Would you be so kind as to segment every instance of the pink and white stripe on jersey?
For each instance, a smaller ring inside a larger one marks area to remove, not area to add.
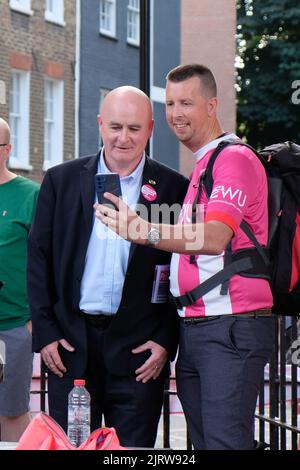
[[[203,190],[198,203],[203,204],[205,221],[216,220],[225,223],[233,230],[232,251],[253,246],[239,227],[242,220],[246,220],[254,232],[256,237],[261,244],[266,244],[268,231],[267,220],[267,184],[265,172],[256,156],[247,147],[231,146],[222,151],[215,162],[213,171],[214,185],[209,202]],[[220,286],[216,287],[201,298],[194,304],[177,311],[181,317],[199,316],[225,315],[250,311],[255,309],[272,307],[272,295],[268,282],[262,279],[248,278],[236,275],[230,278],[228,295],[220,295]],[[175,298],[191,290],[224,268],[224,254],[216,255],[199,254],[196,258],[196,264],[191,264],[189,255],[173,254],[171,263],[170,284],[171,293]],[[184,207],[181,214],[180,223],[191,223],[190,216],[191,207],[197,192],[197,185],[201,174],[205,169],[213,150],[220,140],[212,142],[206,147],[207,152],[197,152],[198,160],[194,170],[184,203]]]

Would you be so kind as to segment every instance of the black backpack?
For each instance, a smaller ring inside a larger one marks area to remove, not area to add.
[[[241,228],[252,242],[255,247],[236,251],[232,253],[230,242],[225,251],[224,269],[217,273],[197,287],[183,295],[172,299],[179,309],[194,303],[201,297],[217,286],[221,284],[220,295],[227,295],[229,279],[236,274],[248,277],[263,278],[269,280],[273,295],[273,312],[282,315],[293,315],[298,316],[300,312],[300,146],[292,142],[278,143],[265,148],[260,153],[248,145],[239,140],[224,140],[217,147],[211,156],[205,171],[201,175],[199,179],[198,191],[193,204],[192,217],[192,223],[196,222],[196,209],[200,193],[204,189],[209,199],[213,186],[213,179],[212,174],[214,162],[222,150],[229,145],[245,145],[255,153],[265,168],[268,180],[268,205],[269,221],[268,244],[265,248],[260,245],[250,228],[244,220],[240,224]],[[195,263],[195,257],[190,255],[190,262]]]

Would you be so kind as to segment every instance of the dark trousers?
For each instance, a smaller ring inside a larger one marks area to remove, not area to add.
[[[263,378],[263,372],[274,345],[274,333],[275,319],[270,314],[270,317],[243,318],[225,317],[195,324],[186,324],[181,321],[179,353],[176,368],[177,390],[184,411],[188,426],[188,430],[195,449],[212,450],[248,450],[253,449],[254,441],[254,416],[257,398]]]
[[[163,400],[163,393],[166,376],[166,370],[156,380],[150,379],[147,383],[137,382],[135,376],[118,376],[110,374],[105,367],[103,359],[103,340],[105,333],[105,329],[87,325],[88,345],[88,364],[85,376],[87,388],[91,395],[91,432],[101,426],[103,415],[106,427],[115,427],[120,441],[123,446],[138,447],[154,447]],[[68,393],[73,387],[73,378],[60,378],[49,373],[48,385],[49,395],[49,413],[67,432],[67,411]]]

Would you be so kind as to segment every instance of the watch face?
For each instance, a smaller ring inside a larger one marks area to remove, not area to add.
[[[160,233],[158,229],[154,228],[153,228],[149,231],[148,236],[148,240],[150,244],[155,244],[159,242],[160,240]]]

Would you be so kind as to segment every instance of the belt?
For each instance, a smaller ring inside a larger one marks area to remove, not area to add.
[[[268,317],[272,316],[272,314],[271,309],[258,309],[260,310],[256,310],[249,312],[237,314],[223,315],[214,315],[202,317],[190,317],[182,318],[183,322],[188,325],[192,324],[196,324],[213,320],[215,320],[223,318],[251,318],[264,317]]]
[[[87,323],[95,327],[102,328],[104,329],[109,327],[110,324],[114,316],[115,315],[100,313],[100,312],[96,314],[90,314],[86,313],[83,311],[81,311],[82,316],[84,317]]]

